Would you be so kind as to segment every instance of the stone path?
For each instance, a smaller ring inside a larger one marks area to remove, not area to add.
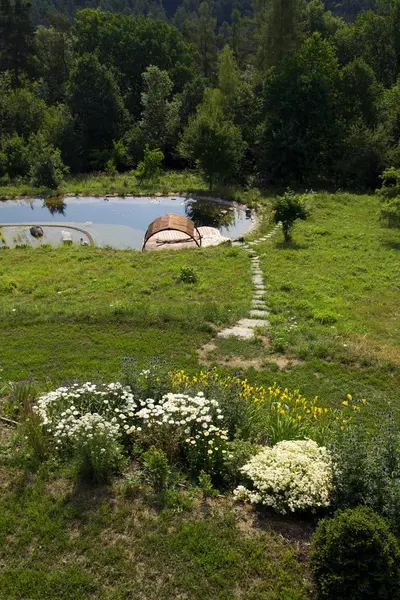
[[[248,251],[251,261],[253,291],[251,309],[249,313],[249,317],[241,319],[233,326],[220,331],[217,335],[220,338],[224,338],[235,337],[241,339],[250,340],[254,338],[254,330],[258,327],[266,327],[270,325],[268,319],[269,313],[266,301],[266,291],[263,274],[260,267],[260,260],[256,250],[256,246],[272,237],[277,231],[280,226],[278,223],[268,234],[250,242],[233,242],[233,245],[242,247]]]

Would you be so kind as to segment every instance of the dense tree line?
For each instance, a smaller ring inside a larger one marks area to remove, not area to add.
[[[166,166],[181,168],[189,165],[200,169],[211,183],[236,181],[243,184],[331,184],[352,187],[375,187],[384,168],[400,166],[400,0],[382,0],[374,10],[362,10],[349,22],[325,8],[321,0],[259,0],[254,12],[239,0],[227,22],[216,15],[217,5],[193,0],[159,6],[173,16],[174,25],[161,18],[121,12],[89,8],[78,11],[72,20],[56,12],[49,13],[47,25],[34,26],[28,0],[0,0],[0,181],[29,178],[40,184],[55,185],[67,172],[122,171],[137,167],[147,149],[161,149]]]

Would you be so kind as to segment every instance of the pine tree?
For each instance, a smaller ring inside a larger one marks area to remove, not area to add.
[[[9,70],[12,74],[13,86],[19,86],[22,75],[32,76],[34,72],[34,65],[33,61],[34,49],[34,29],[30,17],[30,10],[31,6],[29,2],[25,0],[0,0],[0,70],[3,71]]]
[[[279,65],[285,57],[295,52],[298,48],[301,41],[301,34],[300,19],[303,8],[304,0],[262,0],[261,7],[258,17],[259,59],[262,68],[266,68]]]

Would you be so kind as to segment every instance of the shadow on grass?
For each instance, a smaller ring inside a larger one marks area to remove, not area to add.
[[[256,527],[263,531],[277,534],[291,541],[296,541],[301,543],[308,544],[315,529],[318,519],[316,516],[311,515],[302,517],[289,515],[282,516],[269,509],[264,507],[255,512],[255,523]]]
[[[382,243],[384,247],[390,250],[394,250],[399,251],[400,249],[400,242],[390,241],[386,241]]]
[[[100,507],[106,503],[111,504],[114,496],[111,484],[109,483],[94,484],[93,482],[87,482],[81,479],[77,479],[74,484],[71,490],[65,497],[65,504],[73,507],[74,512],[80,521],[87,521],[89,516],[98,513]]]

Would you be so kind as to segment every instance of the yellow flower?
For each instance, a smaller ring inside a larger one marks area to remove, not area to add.
[[[347,397],[349,401],[352,401],[353,399],[351,394],[347,394]]]
[[[349,405],[348,401],[344,401],[343,400],[342,405],[348,407],[346,406],[350,406]]]

